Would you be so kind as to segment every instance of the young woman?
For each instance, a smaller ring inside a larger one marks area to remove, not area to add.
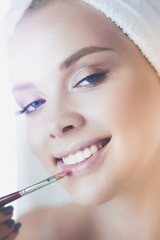
[[[32,1],[30,6],[25,9],[23,16],[19,21],[9,42],[9,65],[15,100],[19,106],[18,113],[26,116],[26,136],[29,147],[51,174],[64,170],[68,175],[60,182],[71,195],[76,204],[58,207],[37,209],[21,217],[22,227],[18,235],[12,235],[13,225],[8,232],[4,231],[5,239],[31,240],[70,240],[75,239],[82,240],[129,240],[156,240],[160,239],[160,192],[159,188],[160,176],[160,81],[160,48],[158,44],[160,39],[159,31],[160,23],[160,1],[155,1],[105,0],[86,1],[72,0],[63,0],[49,1]],[[2,218],[2,223],[6,220]],[[7,219],[11,218],[9,214]]]

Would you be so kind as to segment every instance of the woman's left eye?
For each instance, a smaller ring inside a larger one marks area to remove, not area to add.
[[[103,80],[107,74],[108,74],[109,70],[105,70],[105,71],[100,72],[89,75],[86,77],[82,79],[82,80],[75,84],[73,88],[89,87],[90,87],[94,86],[98,84],[102,81],[103,81]]]
[[[16,112],[16,116],[17,115],[24,114],[22,113],[30,114],[38,110],[39,107],[47,101],[44,99],[39,99],[37,100],[36,100],[32,102],[26,106],[21,110]]]

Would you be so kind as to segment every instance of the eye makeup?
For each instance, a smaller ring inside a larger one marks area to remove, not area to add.
[[[99,54],[95,54],[87,56],[82,59],[78,62],[76,64],[71,70],[70,68],[69,81],[70,91],[72,88],[74,92],[79,91],[85,91],[89,90],[89,88],[95,87],[103,82],[103,80],[107,79],[108,75],[113,67],[114,63],[114,58],[108,54],[104,53],[97,53]]]
[[[24,113],[29,114],[30,114],[38,110],[41,106],[41,105],[45,103],[47,101],[44,99],[38,99],[30,103],[23,108],[21,109],[23,110],[16,111],[16,115],[19,115]]]
[[[88,56],[79,61],[79,62],[62,75],[62,79],[60,79],[56,80],[62,82],[62,83],[65,87],[64,86],[65,91],[69,91],[71,93],[75,93],[86,92],[93,88],[93,89],[108,79],[108,75],[110,72],[112,68],[113,63],[113,59],[108,57],[109,56],[105,54],[99,53],[99,54]],[[20,106],[20,110],[16,111],[16,115],[26,114],[27,115],[33,114],[39,111],[44,103],[46,103],[46,94],[44,94],[42,88],[40,92],[39,89],[25,90],[22,89],[19,93],[15,95],[15,97]],[[54,89],[54,82],[53,81],[52,85]],[[57,91],[62,91],[59,89],[57,89]],[[54,80],[54,75],[53,78]]]
[[[103,80],[109,72],[109,69],[105,69],[107,70],[98,71],[94,73],[87,76],[78,82],[72,87],[75,88],[80,88],[84,87],[88,88],[93,87],[97,85],[103,81]]]

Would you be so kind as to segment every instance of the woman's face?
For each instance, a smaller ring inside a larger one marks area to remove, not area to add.
[[[158,77],[135,45],[109,20],[101,13],[84,3],[76,1],[52,3],[25,17],[18,26],[11,41],[9,58],[10,64],[10,71],[13,84],[13,94],[20,108],[20,113],[25,115],[26,121],[26,134],[28,143],[31,150],[41,161],[51,174],[64,170],[69,174],[61,182],[75,200],[82,204],[98,204],[103,203],[112,198],[131,184],[138,174],[142,174],[146,166],[158,158],[160,141],[160,86]]]

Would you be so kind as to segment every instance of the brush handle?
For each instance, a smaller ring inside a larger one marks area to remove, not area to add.
[[[0,199],[0,207],[2,207],[8,203],[9,203],[21,197],[26,196],[26,195],[31,193],[35,191],[52,183],[57,181],[66,176],[66,172],[63,172],[59,173],[44,180],[37,183],[26,188],[21,190],[14,193],[12,193],[8,195],[1,198]]]
[[[56,176],[52,176],[40,182],[26,188],[21,190],[14,193],[12,193],[1,198],[0,199],[0,207],[2,207],[8,203],[9,203],[19,198],[27,195],[35,191],[52,183],[57,181]]]
[[[0,199],[0,207],[2,207],[7,204],[21,197],[21,194],[18,192],[16,192],[5,196],[1,198]]]
[[[56,175],[54,176],[52,176],[42,181],[28,187],[19,191],[19,193],[22,197],[27,195],[44,187],[52,183],[57,181]]]

